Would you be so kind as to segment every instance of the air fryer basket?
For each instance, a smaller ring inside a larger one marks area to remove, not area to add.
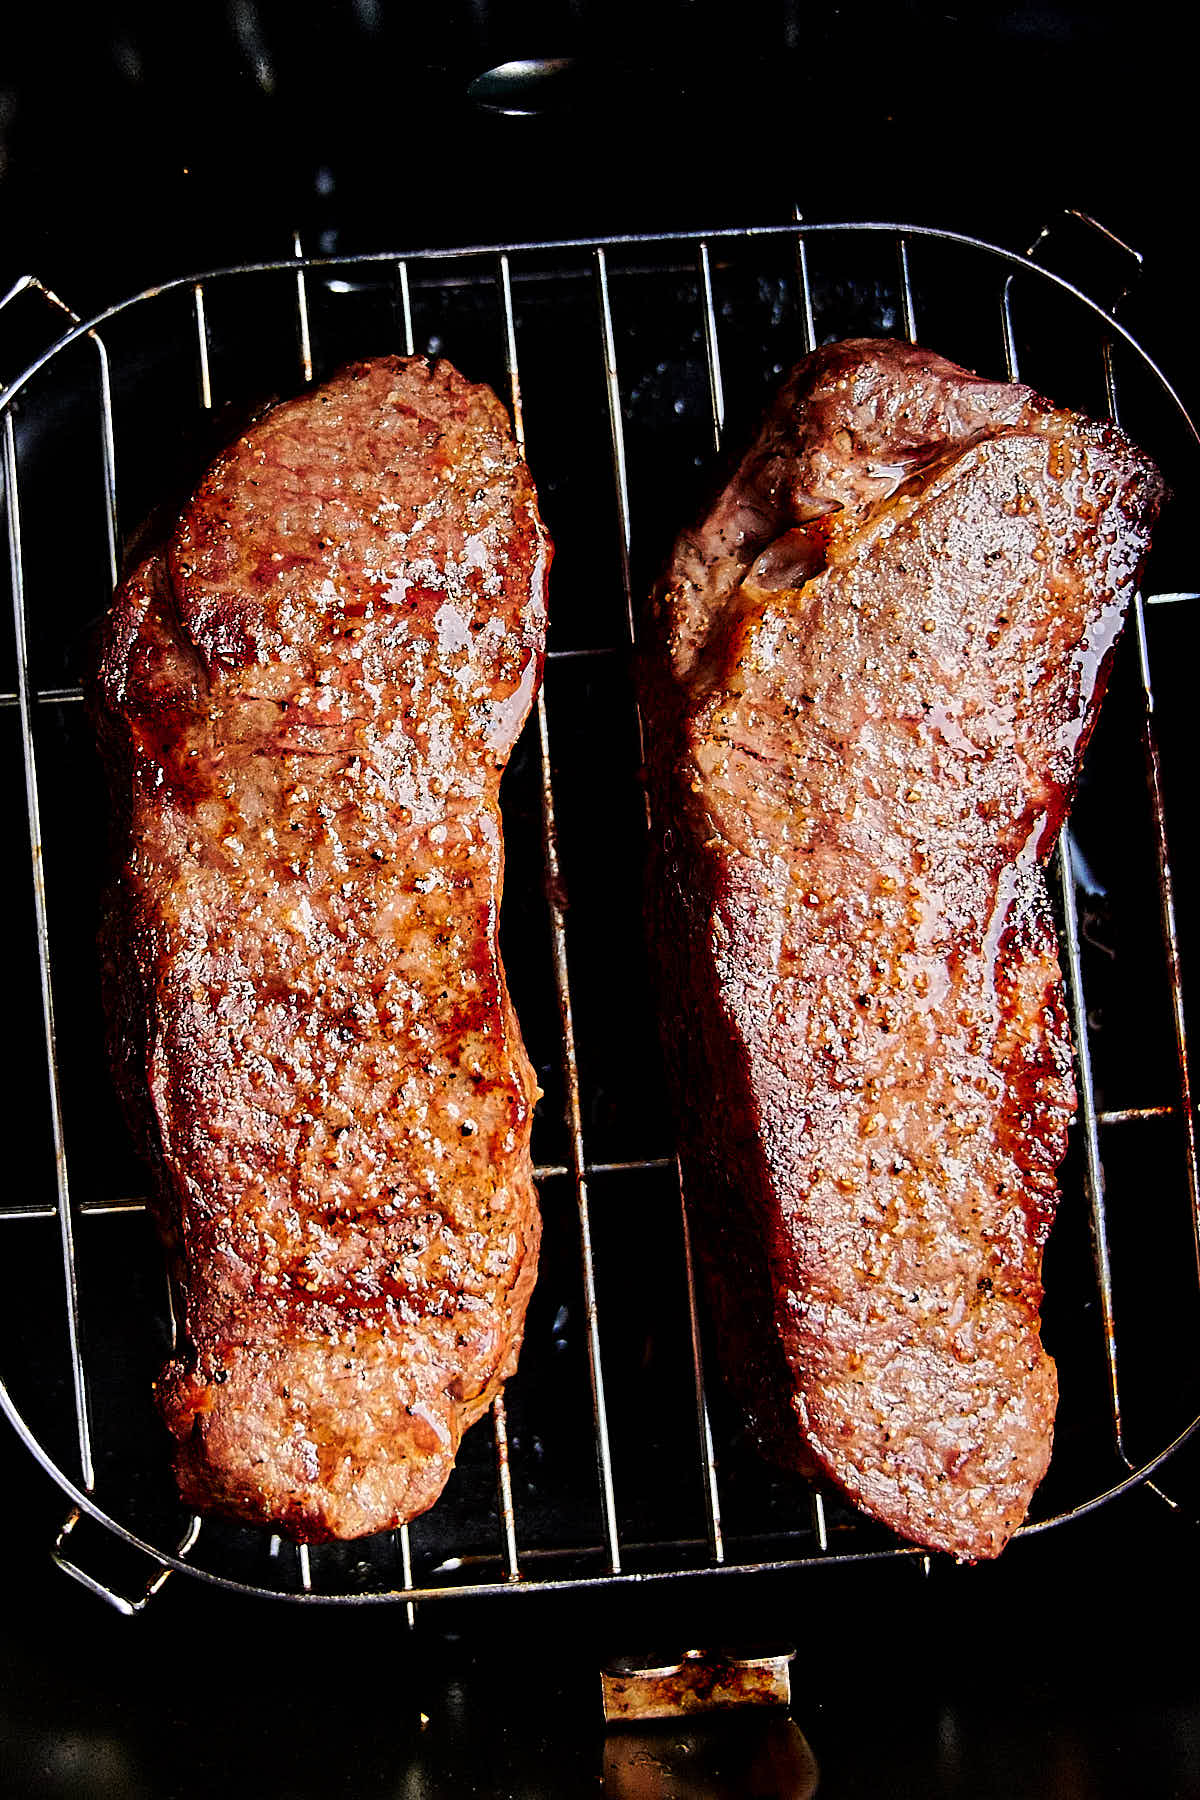
[[[54,1554],[66,1569],[127,1612],[140,1608],[173,1569],[235,1588],[315,1602],[432,1601],[919,1554],[816,1488],[768,1469],[746,1442],[706,1359],[652,1012],[639,890],[647,819],[629,658],[639,604],[680,522],[696,509],[724,440],[743,437],[782,371],[812,344],[859,333],[909,336],[988,374],[1021,376],[1060,403],[1115,416],[1157,458],[1173,491],[1055,864],[1062,954],[1078,1051],[1080,1107],[1046,1266],[1045,1338],[1060,1367],[1062,1397],[1054,1460],[1024,1532],[1044,1532],[1153,1477],[1200,1420],[1197,1166],[1167,818],[1174,767],[1171,730],[1157,738],[1150,660],[1190,593],[1183,510],[1196,482],[1200,438],[1163,373],[1104,305],[1040,263],[1043,255],[1098,246],[1110,295],[1133,273],[1132,252],[1078,216],[1024,255],[919,225],[829,224],[381,255],[351,260],[295,256],[169,283],[81,322],[35,278],[19,283],[1,304],[0,349],[63,331],[0,395],[13,628],[0,685],[13,854],[9,1037],[23,1051],[10,1079],[24,1155],[0,1215],[11,1280],[0,1336],[0,1397],[17,1430],[73,1503]],[[533,1139],[546,1241],[518,1377],[465,1444],[445,1495],[407,1530],[311,1551],[180,1507],[150,1390],[173,1331],[161,1259],[105,1068],[93,941],[105,858],[105,807],[77,676],[129,531],[186,486],[250,406],[319,378],[347,359],[390,350],[442,355],[510,400],[556,546],[545,688],[504,783],[508,876],[502,930],[512,992],[543,1090]]]

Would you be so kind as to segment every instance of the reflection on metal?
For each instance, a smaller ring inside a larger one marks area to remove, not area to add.
[[[904,332],[909,342],[915,344],[917,340],[917,332],[914,297],[910,269],[908,239],[901,233],[897,238],[896,244],[901,298],[901,314]]]
[[[411,1591],[413,1585],[413,1571],[410,1534],[408,1524],[402,1524],[398,1529],[396,1534],[400,1552],[403,1587],[406,1592]],[[416,1609],[412,1601],[408,1600],[405,1604],[406,1620],[409,1631],[415,1629]]]
[[[499,1393],[493,1403],[492,1413],[497,1471],[497,1486],[503,1537],[505,1572],[511,1580],[520,1579],[520,1571],[510,1467],[506,1409],[503,1394]]]
[[[603,1756],[603,1793],[606,1800],[664,1800],[677,1795],[692,1800],[809,1800],[818,1793],[819,1770],[814,1755],[795,1723],[783,1714],[727,1714],[701,1720],[627,1728],[607,1734]]]
[[[413,356],[415,347],[412,304],[407,263],[402,259],[397,262],[396,268],[397,288],[400,310],[404,352],[405,356]]]
[[[294,253],[298,263],[296,278],[297,326],[302,373],[306,384],[313,381],[313,364],[306,277],[301,239],[298,232],[293,232]]]
[[[725,422],[725,398],[720,359],[710,254],[707,242],[699,245],[698,262],[701,277],[704,338],[712,420],[714,452],[720,454]]]
[[[197,281],[193,289],[194,311],[197,341],[200,404],[204,410],[211,411],[213,404],[208,334],[203,285]]]
[[[801,346],[806,355],[816,348],[816,332],[814,306],[809,267],[806,237],[804,231],[797,231],[795,238],[795,263],[800,309]],[[797,204],[793,209],[793,216],[798,227],[802,222],[802,212]]]
[[[577,88],[577,66],[573,58],[540,58],[512,60],[492,67],[475,77],[466,88],[467,97],[485,110],[511,116],[530,116],[567,103]]]
[[[678,1169],[680,1201],[681,1231],[684,1252],[696,1411],[711,1561],[718,1566],[726,1560],[716,1457],[704,1379],[703,1350],[695,1268],[682,1170]]]
[[[811,1484],[810,1495],[810,1511],[815,1539],[820,1552],[825,1553],[829,1550],[829,1538],[824,1495],[819,1485],[815,1481]]]

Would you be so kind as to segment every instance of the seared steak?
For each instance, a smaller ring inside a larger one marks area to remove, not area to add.
[[[649,902],[663,974],[665,1040],[677,1095],[686,1188],[725,1370],[762,1445],[779,1461],[829,1478],[858,1506],[914,1541],[971,1559],[995,1555],[1020,1522],[1048,1462],[1057,1395],[1055,1367],[1040,1343],[1041,1263],[1074,1101],[1068,1027],[1041,869],[1063,818],[1161,493],[1157,471],[1117,430],[1051,407],[1026,388],[984,381],[916,347],[859,340],[822,349],[797,367],[706,520],[681,537],[653,605],[643,685],[656,829]]]
[[[254,422],[208,472],[166,544],[124,581],[105,627],[91,692],[111,784],[119,861],[101,937],[116,1079],[157,1179],[157,1209],[182,1301],[181,1346],[157,1386],[185,1500],[316,1540],[390,1528],[429,1507],[447,1481],[461,1437],[514,1369],[537,1260],[539,1222],[528,1146],[535,1085],[506,989],[496,939],[503,864],[498,782],[540,680],[550,548],[501,403],[444,363],[388,358],[361,364]]]

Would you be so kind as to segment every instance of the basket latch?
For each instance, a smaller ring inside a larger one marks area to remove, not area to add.
[[[817,1790],[818,1768],[807,1742],[789,1715],[791,1649],[688,1650],[659,1657],[623,1655],[601,1670],[605,1718],[610,1727],[604,1746],[603,1790],[607,1800],[645,1800],[645,1796],[681,1792],[702,1794],[714,1800],[743,1800],[747,1794],[771,1795],[774,1800],[810,1800]]]

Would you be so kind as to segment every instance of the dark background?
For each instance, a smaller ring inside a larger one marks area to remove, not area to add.
[[[794,1643],[793,1714],[822,1771],[818,1800],[1180,1800],[1200,1794],[1200,1706],[1194,1648],[1196,1529],[1144,1494],[1116,1503],[1095,1519],[1011,1546],[998,1566],[963,1572],[937,1562],[927,1579],[913,1563],[807,1570],[799,1577],[719,1580],[583,1602],[517,1595],[489,1608],[443,1603],[410,1642],[400,1608],[306,1609],[241,1599],[174,1576],[144,1616],[124,1620],[50,1568],[46,1550],[65,1507],[44,1483],[17,1467],[7,1478],[6,1620],[0,1635],[0,1791],[14,1795],[199,1800],[213,1795],[391,1797],[400,1800],[577,1800],[604,1793],[598,1667],[606,1654],[674,1642]],[[789,1800],[788,1788],[734,1783],[718,1790],[722,1800]],[[691,1788],[660,1786],[646,1796],[690,1796]]]
[[[951,225],[1021,248],[1060,207],[1091,211],[1147,254],[1137,328],[1186,394],[1195,395],[1197,367],[1191,339],[1194,73],[1183,16],[1156,6],[812,7],[747,0],[729,5],[406,6],[350,0],[314,7],[274,4],[97,6],[87,17],[30,5],[0,50],[0,289],[32,270],[83,314],[152,281],[242,258],[289,255],[293,229],[313,252],[779,221],[798,203],[809,218],[881,217]],[[410,1642],[398,1609],[299,1609],[240,1600],[174,1577],[147,1616],[126,1622],[70,1584],[47,1558],[64,1503],[5,1431],[1,1439],[4,1621],[0,1628],[0,1792],[36,1795],[583,1795],[602,1791],[597,1669],[603,1654],[648,1642],[782,1636],[798,1645],[794,1712],[822,1767],[821,1795],[1079,1796],[1200,1794],[1200,1686],[1191,1642],[1197,1539],[1190,1515],[1138,1494],[1071,1528],[1015,1545],[996,1569],[919,1573],[916,1563],[702,1583],[571,1603],[518,1597],[487,1610],[443,1605]],[[539,117],[498,118],[469,103],[466,85],[487,66],[518,56],[578,58]],[[1168,1485],[1195,1493],[1194,1471],[1177,1468]]]
[[[427,6],[356,0],[299,7],[279,0],[84,7],[25,6],[7,20],[0,84],[0,195],[6,216],[0,255],[14,274],[32,267],[81,311],[173,273],[290,250],[293,227],[316,249],[415,249],[427,244],[778,220],[798,201],[808,217],[884,217],[963,226],[1021,246],[1059,206],[1083,207],[1182,273],[1187,260],[1194,87],[1185,10],[1158,4],[965,5],[953,10],[916,0],[824,8],[789,0],[562,0],[537,6],[450,0]],[[540,119],[490,118],[463,98],[472,76],[511,57],[570,57],[578,64]]]

